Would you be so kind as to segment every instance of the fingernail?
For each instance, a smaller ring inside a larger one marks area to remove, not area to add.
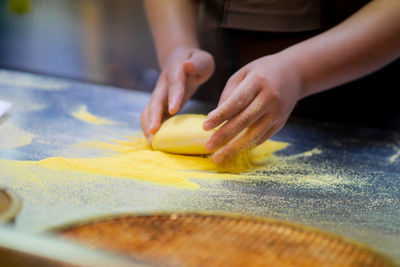
[[[174,102],[173,102],[169,104],[168,112],[172,115],[174,115],[176,113],[175,106]]]
[[[203,125],[203,129],[207,130],[211,130],[212,129],[211,126],[212,126],[210,122],[206,121],[205,121]]]
[[[151,123],[150,128],[149,126],[149,131],[152,135],[153,134],[156,132],[155,126],[155,123]]]

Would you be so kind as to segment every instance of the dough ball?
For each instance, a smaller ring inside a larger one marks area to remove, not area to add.
[[[153,149],[171,153],[193,155],[210,154],[213,152],[207,151],[204,146],[206,142],[209,138],[216,130],[207,131],[203,130],[202,126],[207,116],[200,114],[186,114],[182,115],[178,115],[170,118],[164,122],[157,133],[152,137],[152,145]]]

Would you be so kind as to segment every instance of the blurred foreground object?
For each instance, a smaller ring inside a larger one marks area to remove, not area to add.
[[[22,203],[18,196],[13,192],[9,190],[3,189],[0,188],[0,224],[6,223],[11,221],[14,220],[20,209],[21,209]]]
[[[323,232],[312,228],[275,220],[252,217],[245,217],[211,214],[182,213],[184,214],[161,214],[137,216],[133,215],[116,216],[70,225],[59,229],[59,234],[66,239],[78,241],[93,247],[109,250],[153,265],[170,266],[395,266],[392,262],[381,255],[363,246]]]
[[[0,100],[0,118],[8,111],[11,106],[11,103],[10,103],[6,101]]]
[[[58,240],[52,237],[20,233],[8,228],[0,227],[0,266],[144,266],[131,260],[129,261],[123,258],[99,251]]]

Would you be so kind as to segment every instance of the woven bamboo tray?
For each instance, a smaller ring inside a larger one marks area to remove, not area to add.
[[[0,188],[0,224],[3,224],[14,220],[19,211],[21,207],[21,202],[17,196],[16,194],[9,190],[3,189]]]
[[[130,257],[152,265],[169,266],[395,266],[389,259],[361,245],[327,233],[311,228],[273,220],[254,217],[241,217],[226,215],[200,214],[159,214],[142,216],[124,215],[94,220],[88,222],[62,227],[56,230],[57,234],[66,239],[78,241],[92,247],[104,249]]]

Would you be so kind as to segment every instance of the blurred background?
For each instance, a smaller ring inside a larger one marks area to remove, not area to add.
[[[91,0],[0,0],[0,68],[25,71],[128,88],[147,91],[151,91],[158,77],[157,62],[150,34],[143,9],[143,1],[121,0],[107,0],[103,1]]]
[[[159,75],[156,56],[149,28],[146,19],[142,0],[0,0],[0,68],[24,71],[138,90],[151,92]],[[373,74],[335,89],[312,96],[300,101],[293,112],[293,116],[326,122],[400,130],[400,103],[398,99],[400,59]],[[195,97],[209,101],[217,100],[229,75],[246,63],[262,55],[256,54],[264,51],[258,47],[258,33],[247,33],[233,29],[221,29],[215,25],[208,26],[205,18],[205,24],[200,26],[202,47],[213,54],[217,63],[217,74],[204,87],[210,90],[199,90]],[[274,40],[278,45],[275,53],[291,43],[281,42],[280,36],[269,33],[262,37],[268,41]],[[240,63],[240,50],[250,53],[244,61]],[[330,6],[324,10],[329,14],[339,13]],[[342,0],[342,5],[347,6]]]

